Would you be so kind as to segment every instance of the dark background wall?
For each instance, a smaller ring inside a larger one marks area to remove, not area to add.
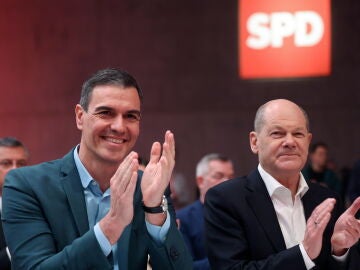
[[[332,72],[330,77],[284,80],[243,81],[238,77],[237,54],[237,1],[194,0],[172,1],[140,1],[136,0],[120,1],[83,0],[58,2],[41,0],[33,1],[7,1],[0,2],[0,82],[1,86],[0,111],[0,136],[13,135],[24,141],[31,151],[32,164],[61,156],[79,141],[79,133],[76,129],[74,118],[74,106],[78,102],[82,81],[99,68],[116,67],[126,69],[138,79],[145,93],[144,115],[141,136],[136,146],[139,153],[147,156],[152,141],[161,140],[166,129],[175,131],[178,153],[176,169],[192,180],[196,163],[202,155],[211,152],[221,152],[235,159],[237,174],[244,174],[256,165],[256,157],[250,153],[248,136],[257,107],[269,99],[278,98],[288,98],[302,105],[309,112],[314,139],[327,142],[330,146],[331,155],[340,167],[351,166],[360,155],[360,94],[359,90],[360,64],[360,2],[355,0],[343,1],[334,1],[332,10],[333,24]]]

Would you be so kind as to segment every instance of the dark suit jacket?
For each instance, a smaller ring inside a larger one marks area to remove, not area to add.
[[[3,191],[3,223],[6,240],[12,256],[13,269],[112,269],[112,255],[105,257],[96,239],[93,228],[89,228],[83,189],[71,150],[64,158],[34,166],[13,170],[7,174]],[[187,250],[181,235],[176,227],[174,210],[170,204],[171,226],[164,244],[159,245],[153,241],[146,228],[141,202],[140,177],[134,196],[134,217],[132,222],[126,229],[118,242],[118,248],[120,256],[119,269],[146,269],[147,255],[150,254],[153,269],[192,269],[191,257]]]
[[[6,251],[6,245],[4,236],[3,232],[2,223],[0,220],[0,268],[2,270],[10,270],[11,268],[11,266],[9,258]],[[1,220],[1,212],[0,214],[0,218]]]
[[[227,269],[248,269],[305,270],[306,268],[298,245],[287,249],[284,240],[271,199],[259,173],[256,169],[248,176],[227,181],[211,189],[207,193],[205,203],[205,224],[208,249],[208,255],[211,267],[216,270]],[[341,212],[341,207],[338,202],[333,211],[331,219],[324,233],[323,245],[321,253],[315,261],[316,269],[328,270],[345,268],[346,264],[340,264],[332,258],[330,240],[335,222]],[[302,199],[306,220],[308,219],[315,207],[325,199],[331,197],[338,199],[336,194],[332,191],[319,185],[309,184],[309,189]]]
[[[180,230],[188,247],[193,258],[194,266],[194,270],[206,270],[211,269],[206,255],[205,244],[204,219],[203,208],[203,204],[198,200],[186,207],[177,211],[177,217],[180,221]]]

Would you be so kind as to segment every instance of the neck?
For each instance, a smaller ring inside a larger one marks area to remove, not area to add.
[[[205,194],[200,194],[200,198],[199,199],[202,204],[204,204]]]
[[[80,156],[81,160],[86,169],[89,173],[98,183],[100,187],[100,188],[103,192],[107,190],[110,186],[110,179],[112,178],[119,166],[119,164],[115,163],[110,163],[100,162],[97,160],[82,160]]]

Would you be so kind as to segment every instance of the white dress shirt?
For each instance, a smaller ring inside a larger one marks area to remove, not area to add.
[[[306,252],[302,244],[304,238],[306,227],[306,223],[303,205],[301,199],[305,194],[309,188],[302,174],[300,172],[300,179],[298,188],[294,200],[292,199],[292,195],[290,190],[281,184],[261,167],[259,163],[258,168],[259,172],[264,182],[273,204],[285,243],[287,249],[288,249],[298,244],[307,269],[312,269],[315,265]]]

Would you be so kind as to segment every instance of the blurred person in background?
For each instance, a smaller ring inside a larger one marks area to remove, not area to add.
[[[340,195],[342,191],[341,181],[340,181],[335,172],[331,169],[327,167],[328,161],[328,146],[322,142],[317,142],[319,143],[312,144],[309,149],[309,161],[307,165],[303,168],[302,172],[305,178],[306,179],[314,183],[317,183],[321,185],[329,188],[335,191]]]
[[[179,221],[180,230],[182,233],[186,243],[193,258],[194,266],[194,270],[209,270],[210,268],[209,262],[206,253],[205,245],[204,218],[203,208],[205,195],[209,188],[214,186],[234,177],[234,173],[233,162],[226,156],[217,153],[213,153],[204,156],[198,163],[196,169],[196,183],[200,193],[199,199],[190,205],[177,211],[177,217]]]
[[[360,160],[358,160],[354,165],[352,171],[351,170],[351,175],[349,181],[347,192],[347,197],[350,203],[352,203],[356,198],[360,196]],[[360,213],[358,213],[359,218],[360,217]]]
[[[28,164],[29,154],[27,149],[22,142],[17,139],[13,137],[5,137],[0,139],[0,217],[1,219],[2,201],[2,189],[4,182],[5,176],[10,170],[25,166]],[[2,227],[2,223],[0,221],[0,270],[11,270],[10,255],[6,245]]]

